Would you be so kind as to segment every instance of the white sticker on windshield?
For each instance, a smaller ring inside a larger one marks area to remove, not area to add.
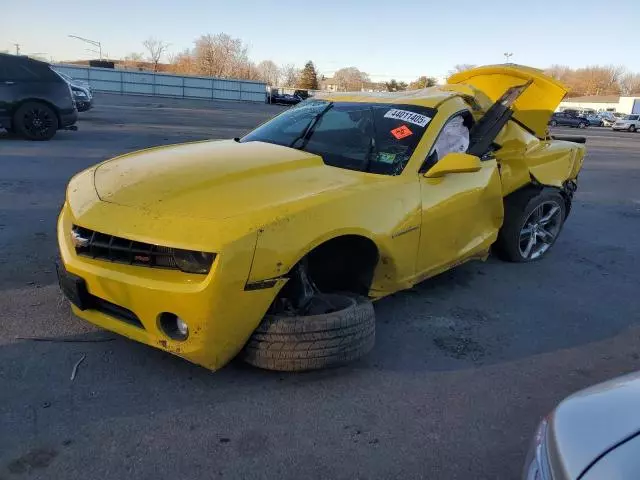
[[[395,109],[391,109],[383,116],[386,118],[390,118],[407,122],[424,127],[428,124],[431,118],[417,113],[405,110]]]

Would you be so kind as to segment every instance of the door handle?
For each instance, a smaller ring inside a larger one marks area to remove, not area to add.
[[[13,85],[16,83],[12,81],[5,81],[4,83],[7,85]]]

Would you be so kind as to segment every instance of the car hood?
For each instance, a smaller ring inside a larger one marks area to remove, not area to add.
[[[142,209],[152,214],[169,217],[188,217],[219,220],[278,206],[358,183],[358,173],[325,165],[319,156],[291,148],[259,142],[241,143],[230,141],[209,141],[153,148],[125,155],[101,164],[94,170],[94,183],[97,196],[104,202]]]
[[[525,66],[505,64],[475,68],[455,74],[448,78],[447,83],[469,85],[478,89],[488,96],[494,103],[511,87],[522,85],[531,80],[531,84],[513,104],[514,118],[519,121],[532,131],[540,138],[546,138],[547,125],[553,113],[567,92],[567,88],[545,74],[540,70]]]
[[[562,478],[576,478],[601,454],[640,430],[640,409],[637,402],[640,397],[640,373],[634,373],[595,386],[579,392],[562,401],[550,418],[549,457],[554,471],[562,471],[567,476]]]

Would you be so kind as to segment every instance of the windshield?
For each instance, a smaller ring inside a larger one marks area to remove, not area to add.
[[[331,102],[323,100],[309,99],[286,111],[242,138],[241,142],[260,141],[299,149],[321,156],[325,164],[341,168],[396,176],[402,172],[437,110],[430,108],[412,105],[345,102]]]

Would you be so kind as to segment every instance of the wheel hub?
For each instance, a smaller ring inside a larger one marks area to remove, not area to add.
[[[551,246],[554,242],[560,230],[562,222],[562,210],[556,201],[548,201],[541,204],[533,210],[525,221],[523,227],[520,232],[520,242],[519,247],[522,257],[528,259],[534,259],[543,255]]]

